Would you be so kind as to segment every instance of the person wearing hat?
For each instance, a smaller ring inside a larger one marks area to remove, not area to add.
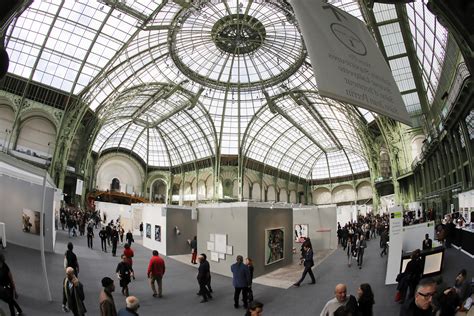
[[[112,293],[115,289],[114,281],[108,277],[104,277],[101,282],[103,287],[101,291],[99,296],[100,310],[100,316],[117,316],[117,313]]]
[[[136,316],[140,315],[137,312],[138,308],[140,307],[138,298],[134,296],[128,296],[126,299],[126,307],[119,310],[118,315],[119,316]]]

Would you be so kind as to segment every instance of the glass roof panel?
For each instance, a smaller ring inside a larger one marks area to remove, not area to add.
[[[388,57],[396,55],[405,54],[406,50],[401,31],[398,21],[394,23],[380,25],[378,28],[382,37],[383,44]]]
[[[95,152],[118,147],[135,153],[151,166],[168,167],[214,156],[217,151],[223,155],[243,154],[264,164],[304,178],[321,179],[368,171],[356,125],[374,121],[374,113],[318,96],[316,78],[288,1],[193,1],[183,6],[174,1],[149,0],[137,1],[84,1],[65,1],[62,7],[52,1],[35,1],[7,32],[7,49],[10,55],[10,71],[15,74],[82,97],[96,113],[101,121],[101,127],[93,146]],[[438,83],[446,44],[446,32],[426,8],[426,0],[406,5],[418,60],[423,72],[423,81],[431,101]],[[375,3],[373,10],[393,74],[410,114],[419,116],[421,109],[404,43],[394,5]],[[358,2],[350,0],[327,1],[364,21]]]
[[[427,90],[429,103],[432,103],[440,77],[441,69],[445,55],[447,39],[447,31],[438,21],[426,6],[427,2],[426,0],[406,4],[406,8],[411,30],[419,63],[423,73],[425,87]]]

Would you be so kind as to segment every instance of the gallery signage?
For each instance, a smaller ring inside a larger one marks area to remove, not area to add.
[[[393,207],[389,211],[390,215],[389,228],[389,234],[390,238],[389,245],[389,250],[387,264],[386,277],[385,284],[396,284],[396,278],[400,270],[401,259],[402,255],[403,233],[403,211],[401,206],[398,205]]]
[[[364,23],[346,12],[322,1],[308,0],[292,0],[291,3],[294,9],[313,67],[320,95],[325,96],[370,110],[389,117],[406,124],[411,125],[411,121],[400,93],[388,65]]]

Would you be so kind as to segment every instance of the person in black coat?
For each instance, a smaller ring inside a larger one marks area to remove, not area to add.
[[[65,253],[65,264],[64,268],[70,267],[74,269],[74,273],[77,278],[79,271],[79,266],[76,254],[73,251],[73,245],[70,241],[67,246],[68,250]]]
[[[200,290],[199,291],[199,295],[202,295],[203,299],[202,298],[201,303],[207,302],[209,298],[212,298],[207,288],[207,285],[209,281],[210,277],[210,267],[209,263],[206,259],[206,255],[205,254],[201,254],[198,258],[200,264],[198,268],[198,273],[197,278]]]
[[[400,316],[431,316],[435,315],[433,310],[432,301],[433,297],[436,293],[436,282],[431,279],[422,279],[416,288],[416,292],[415,297],[407,301],[402,307],[400,311]]]
[[[306,250],[304,261],[304,266],[305,268],[302,275],[301,279],[293,285],[299,287],[301,283],[304,279],[306,277],[306,273],[310,275],[312,281],[311,284],[316,284],[314,275],[312,271],[312,267],[314,266],[313,253],[313,251],[311,247],[307,244],[303,247],[305,247],[305,252]]]
[[[407,265],[405,270],[405,274],[408,279],[407,280],[408,285],[409,289],[409,299],[414,297],[416,287],[420,280],[423,272],[424,267],[422,259],[420,255],[421,251],[417,249],[411,254],[411,261]],[[402,295],[402,300],[404,297]]]
[[[126,241],[131,247],[132,243],[133,242],[134,242],[133,234],[132,234],[131,230],[128,230],[127,234],[126,232]]]
[[[101,240],[101,243],[102,251],[107,252],[107,232],[105,227],[104,226],[100,232],[99,231],[99,236]]]
[[[365,283],[364,283],[362,284],[361,284],[358,290],[358,316],[373,316],[374,295],[371,288],[369,284]]]
[[[112,255],[115,256],[116,256],[117,245],[119,240],[119,234],[116,228],[114,226],[111,232],[112,251]]]

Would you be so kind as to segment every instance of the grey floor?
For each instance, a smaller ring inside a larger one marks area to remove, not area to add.
[[[395,286],[384,286],[386,257],[380,258],[379,253],[378,240],[368,242],[363,269],[359,270],[357,266],[347,267],[345,254],[339,248],[314,270],[317,280],[316,285],[304,284],[300,288],[281,289],[255,284],[254,289],[254,297],[265,304],[264,315],[291,315],[296,312],[300,315],[318,315],[327,300],[332,297],[335,283],[347,283],[350,294],[355,294],[360,283],[370,283],[375,293],[374,315],[399,315],[399,305],[393,302]],[[164,295],[163,299],[153,298],[146,279],[146,270],[151,251],[141,246],[139,242],[132,245],[135,251],[134,266],[137,278],[130,285],[130,294],[137,296],[140,300],[139,315],[244,315],[244,309],[234,309],[232,283],[230,278],[213,274],[214,299],[208,303],[200,304],[200,299],[197,295],[196,268],[176,261],[169,258],[165,258],[167,268],[164,280]],[[59,231],[57,237],[56,253],[46,255],[50,287],[54,302],[48,302],[41,268],[39,252],[10,244],[3,252],[12,271],[20,295],[19,302],[26,315],[42,316],[63,314],[61,310],[61,283],[64,276],[63,269],[63,256],[68,240],[66,233]],[[88,249],[85,237],[72,238],[80,265],[79,279],[84,284],[88,315],[98,315],[98,298],[101,278],[105,276],[115,277],[114,271],[119,259],[100,251],[100,245],[95,238],[94,250]],[[474,260],[455,249],[448,249],[445,258],[444,278],[450,283],[461,268],[467,268],[470,276],[473,272]],[[126,304],[118,286],[114,296],[117,307],[121,308]],[[0,301],[0,308],[6,309],[5,303]],[[118,252],[123,252],[121,247]]]

